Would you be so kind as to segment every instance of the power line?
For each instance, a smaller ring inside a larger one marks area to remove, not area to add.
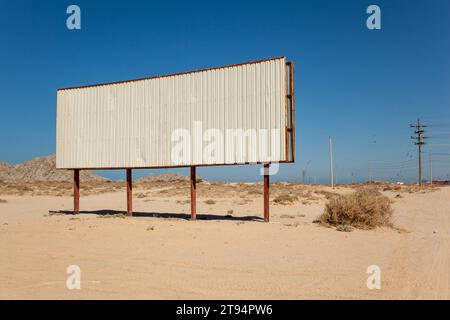
[[[414,132],[417,136],[411,136],[411,139],[415,140],[414,144],[418,146],[418,158],[419,170],[418,174],[419,184],[421,187],[423,182],[422,175],[422,161],[421,157],[422,149],[422,145],[426,144],[423,140],[429,138],[422,136],[425,132],[424,128],[429,126],[420,123],[420,119],[417,119],[417,123],[415,124],[411,124],[410,127],[415,128]]]

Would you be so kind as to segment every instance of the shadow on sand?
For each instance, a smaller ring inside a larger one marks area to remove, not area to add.
[[[262,217],[254,216],[239,216],[225,215],[203,214],[197,214],[197,220],[212,220],[245,221],[264,221]],[[190,214],[184,213],[174,213],[140,212],[133,212],[133,217],[149,217],[167,219],[177,219],[190,220],[191,217]],[[113,217],[126,215],[126,211],[114,210],[94,210],[90,211],[80,211],[79,214],[91,214],[101,216],[109,216]],[[69,210],[62,210],[60,211],[49,211],[50,214],[62,214],[73,215],[73,211]]]

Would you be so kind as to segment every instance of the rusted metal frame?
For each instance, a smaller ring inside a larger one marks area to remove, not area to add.
[[[73,213],[75,214],[79,214],[79,197],[80,193],[79,191],[80,185],[79,180],[80,182],[79,175],[79,169],[75,169],[74,172],[74,181],[73,185],[74,191],[74,208]]]
[[[290,91],[291,99],[291,128],[292,133],[291,134],[292,154],[292,162],[296,161],[295,160],[295,108],[294,79],[294,64],[293,62],[289,62],[290,66],[290,70],[291,92]]]
[[[191,220],[196,220],[196,168],[195,166],[191,166],[190,169],[190,178],[191,198]]]
[[[127,214],[128,216],[132,216],[133,215],[132,206],[132,172],[131,168],[127,168],[126,171],[126,175],[127,193]]]
[[[271,164],[267,163],[265,164],[264,165],[264,222],[269,222],[269,171],[270,165]]]
[[[132,79],[120,81],[100,83],[91,85],[87,85],[71,87],[66,87],[57,89],[57,91],[86,88],[116,84],[120,84],[138,81],[146,80],[176,76],[209,71],[219,69],[229,68],[252,64],[261,63],[281,59],[285,59],[284,55],[277,57],[245,62],[241,63],[214,67],[183,72],[171,74],[154,76]]]
[[[285,66],[285,77],[284,81],[285,85],[285,91],[284,95],[285,99],[285,125],[285,157],[286,161],[289,161],[289,157],[288,138],[288,112],[288,75],[286,71],[288,64],[286,61]]]
[[[270,163],[264,163],[264,222],[269,222],[269,175]],[[191,194],[191,220],[196,220],[196,166],[191,166],[190,178]],[[126,168],[127,197],[127,215],[132,216],[132,168]],[[74,169],[74,214],[79,214],[79,173],[80,169]]]
[[[285,84],[285,117],[286,121],[285,132],[286,157],[286,163],[291,163],[295,161],[295,140],[294,117],[294,92],[293,69],[293,63],[289,61],[290,62],[286,62],[286,66],[289,66],[289,76],[286,76],[286,78],[289,82],[289,86],[288,85],[287,80]],[[291,149],[289,149],[289,140],[291,145]],[[289,151],[291,151],[291,155],[289,155]],[[290,89],[288,93],[288,86]],[[290,103],[290,108],[288,107]]]

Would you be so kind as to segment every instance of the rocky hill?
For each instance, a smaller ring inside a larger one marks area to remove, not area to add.
[[[46,157],[40,157],[15,165],[4,162],[0,162],[0,180],[5,181],[29,182],[34,181],[73,181],[73,171],[67,170],[56,170],[56,158],[54,154]],[[80,180],[85,181],[103,181],[107,179],[87,170],[82,170],[80,173]]]

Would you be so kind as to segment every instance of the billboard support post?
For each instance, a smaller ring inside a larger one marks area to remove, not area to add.
[[[271,164],[267,163],[265,164],[264,165],[264,222],[269,222],[269,171],[270,165]]]
[[[79,169],[75,169],[74,172],[74,182],[73,186],[74,190],[74,209],[73,213],[75,214],[79,214]]]
[[[127,168],[126,170],[127,188],[127,214],[128,216],[132,216],[133,212],[132,211],[132,172],[130,168]]]
[[[195,166],[191,166],[190,169],[190,177],[191,197],[191,220],[196,220],[196,168]]]

